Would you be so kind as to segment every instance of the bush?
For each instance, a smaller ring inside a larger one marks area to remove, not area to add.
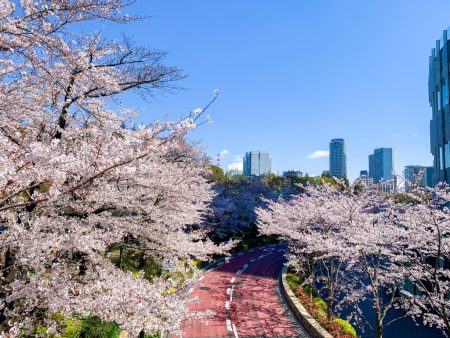
[[[81,332],[80,336],[84,337],[97,338],[118,338],[121,330],[118,324],[114,322],[105,322],[101,320],[98,316],[93,316],[91,317],[87,317],[82,319],[82,325]]]
[[[318,295],[317,291],[315,287],[309,284],[302,286],[302,290],[307,294],[313,297],[317,297]]]
[[[326,302],[321,298],[319,297],[315,297],[313,300],[313,304],[322,310],[326,313],[328,308],[328,306]]]
[[[352,325],[348,322],[346,320],[339,318],[337,318],[332,321],[334,325],[335,324],[338,324],[341,328],[341,333],[345,335],[349,335],[352,337],[357,337],[357,335],[356,331]]]
[[[295,285],[300,285],[301,283],[301,281],[300,277],[292,273],[287,273],[286,275],[286,279],[288,283],[297,284]]]

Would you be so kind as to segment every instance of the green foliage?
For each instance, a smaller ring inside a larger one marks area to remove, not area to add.
[[[327,314],[326,311],[325,311],[321,309],[318,310],[313,312],[312,315],[314,319],[319,320],[317,319],[321,319],[323,320],[327,318]]]
[[[353,337],[357,337],[357,335],[356,331],[352,325],[350,323],[343,319],[339,318],[335,318],[333,321],[333,323],[338,324],[341,326],[341,333],[344,334],[350,335]]]
[[[117,323],[113,322],[106,322],[102,321],[99,317],[95,316],[90,317],[82,318],[81,331],[80,337],[101,338],[118,338],[121,330],[120,327]],[[74,338],[79,336],[71,336]],[[69,336],[65,337],[69,338]]]
[[[155,261],[153,257],[145,257],[143,252],[137,249],[133,248],[128,248],[124,245],[122,256],[122,269],[125,271],[130,271],[136,276],[140,271],[144,271],[144,276],[147,280],[152,281],[155,276],[162,276],[162,267]],[[107,256],[111,261],[114,264],[118,266],[120,265],[120,244],[117,244],[108,250]]]
[[[214,165],[211,165],[210,167],[211,171],[210,178],[213,182],[221,184],[224,183],[227,179],[227,177],[224,172],[223,169],[218,166]]]
[[[319,297],[315,297],[313,300],[313,304],[320,308],[322,310],[326,313],[327,309],[328,309],[328,305],[327,304],[323,299]]]
[[[197,259],[194,259],[193,262],[194,266],[199,269],[203,269],[210,264],[209,262],[205,261],[201,261]]]
[[[72,318],[74,319],[70,319],[65,322],[65,328],[61,335],[61,338],[75,338],[79,337],[82,333],[83,325],[83,320],[78,320],[80,319]]]
[[[271,244],[275,244],[279,243],[278,239],[276,237],[272,236],[257,236],[257,234],[252,234],[248,233],[243,237],[235,237],[232,239],[241,241],[229,252],[234,253],[246,250],[253,248]]]
[[[276,191],[280,191],[282,190],[283,182],[283,177],[281,177],[273,173],[268,173],[264,178],[264,182],[267,186]]]
[[[309,284],[307,284],[301,287],[304,292],[312,297],[316,297],[318,296],[317,289],[313,286]]]
[[[293,284],[300,286],[301,282],[301,278],[298,276],[292,273],[287,273],[286,276],[287,282]]]

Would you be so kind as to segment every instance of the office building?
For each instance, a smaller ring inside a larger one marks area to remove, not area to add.
[[[429,187],[434,187],[435,185],[433,180],[434,168],[433,166],[428,166],[430,167],[426,167],[425,175],[426,179],[426,186]]]
[[[418,184],[419,186],[426,187],[427,185],[427,174],[426,176],[427,167],[418,165],[407,165],[409,166],[405,166],[404,172],[405,186],[405,191],[408,192],[410,191],[412,185]]]
[[[341,137],[336,139],[332,139],[330,143],[329,154],[329,175],[332,177],[347,178],[347,167],[346,148],[345,141]]]
[[[428,82],[429,102],[432,109],[432,117],[430,123],[430,149],[434,159],[433,163],[432,186],[442,181],[450,183],[450,131],[449,88],[449,66],[450,56],[449,49],[450,29],[444,30],[441,39],[436,41],[435,48],[432,49],[429,61],[429,78]]]
[[[369,176],[369,174],[367,170],[363,170],[359,172],[361,173],[360,174],[359,179],[364,185],[367,189],[373,188],[374,184],[373,182],[373,178]]]
[[[259,176],[269,174],[271,171],[271,160],[267,152],[255,151],[251,151],[246,153],[243,159],[243,174],[246,176]]]
[[[375,149],[373,154],[369,155],[369,176],[373,178],[374,183],[378,183],[381,181],[389,181],[394,179],[394,169],[393,152],[392,148],[379,148]]]
[[[303,176],[303,172],[302,172],[298,170],[287,170],[289,171],[284,171],[283,173],[283,177],[301,177]]]

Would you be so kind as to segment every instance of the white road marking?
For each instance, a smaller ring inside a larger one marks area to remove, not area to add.
[[[230,310],[230,303],[231,302],[227,301],[225,303],[225,308],[226,310]]]
[[[237,333],[236,327],[233,323],[232,325],[233,331],[235,338],[239,338],[238,334]]]
[[[229,294],[230,296],[231,292],[232,289],[231,288],[227,288],[226,292],[228,296]]]
[[[230,319],[226,319],[226,323],[227,331],[231,331],[232,333],[233,329],[232,326],[231,321]]]
[[[236,272],[236,275],[240,275],[242,272],[243,271],[239,270]]]
[[[239,256],[244,254],[244,252],[240,252],[242,253],[238,253],[237,256]]]
[[[252,262],[253,262],[257,259],[253,258],[253,259],[249,261]]]
[[[243,266],[243,270],[244,269],[248,268],[248,264],[246,264]]]
[[[230,295],[230,303],[232,300],[233,296],[233,292],[234,286],[231,288]]]
[[[217,264],[217,267],[221,267],[219,266],[223,265],[223,262],[221,262]]]
[[[259,255],[257,259],[260,259],[266,256],[267,255],[260,255],[260,257]]]
[[[188,293],[192,293],[194,290],[194,288],[190,288],[188,292]]]
[[[235,277],[233,277],[230,282],[233,283],[234,283],[235,279]]]
[[[199,280],[203,280],[204,276],[203,274],[199,279]]]

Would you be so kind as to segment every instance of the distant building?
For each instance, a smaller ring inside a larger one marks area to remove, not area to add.
[[[434,158],[433,165],[432,182],[431,186],[435,185],[439,182],[445,182],[450,183],[450,122],[448,117],[450,113],[449,100],[449,77],[450,71],[449,67],[450,55],[450,29],[444,30],[441,39],[436,41],[436,47],[432,49],[429,61],[429,77],[428,82],[429,102],[432,109],[432,117],[430,121],[430,150]]]
[[[428,167],[426,167],[426,171],[425,173],[426,179],[426,183],[427,187],[433,187],[435,186],[433,178],[434,171],[434,167],[432,166]]]
[[[373,183],[377,185],[381,190],[386,191],[391,191],[396,190],[397,184],[397,178],[394,173],[393,148],[376,148],[373,154],[369,155],[369,176],[373,179]]]
[[[369,189],[373,188],[374,184],[373,182],[373,178],[369,176],[369,174],[367,170],[362,170],[361,172],[360,170],[360,174],[359,178],[362,183],[363,183],[365,187]]]
[[[243,174],[246,176],[259,176],[269,174],[271,171],[271,160],[267,152],[255,151],[251,151],[246,153],[243,159]]]
[[[296,170],[287,170],[289,171],[284,171],[283,173],[283,177],[301,177],[303,176],[303,172]]]
[[[346,148],[345,141],[341,137],[336,139],[332,139],[330,143],[329,154],[329,175],[332,177],[347,178],[347,167]]]
[[[405,166],[404,172],[405,184],[405,192],[409,192],[411,188],[411,184],[415,184],[420,175],[420,182],[417,182],[420,186],[425,187],[427,186],[427,177],[426,175],[427,167],[418,165],[407,165],[409,166]]]
[[[330,171],[328,170],[324,170],[323,172],[322,170],[322,175],[320,176],[329,177],[330,177]]]
[[[243,175],[243,171],[242,171],[238,169],[231,169],[233,170],[228,170],[227,173],[228,176],[231,177]]]
[[[369,176],[373,178],[374,183],[378,183],[381,181],[389,181],[394,179],[393,173],[394,169],[393,152],[392,148],[379,148],[374,150],[374,154],[369,155]]]

